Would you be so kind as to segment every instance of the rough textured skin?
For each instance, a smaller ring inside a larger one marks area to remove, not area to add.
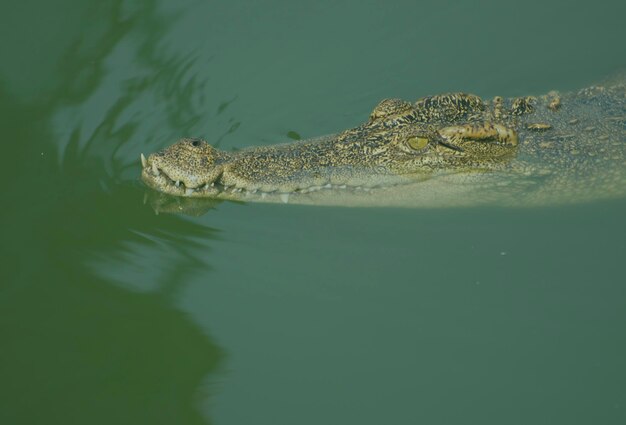
[[[544,96],[486,100],[474,95],[458,93],[424,97],[414,103],[397,99],[383,100],[372,112],[367,122],[338,134],[289,144],[252,148],[236,152],[220,152],[201,139],[183,139],[168,148],[142,159],[142,180],[149,186],[166,194],[196,198],[231,199],[342,205],[388,205],[422,207],[437,207],[459,205],[538,205],[585,201],[626,195],[626,92],[623,78],[613,82],[566,94],[551,92]]]

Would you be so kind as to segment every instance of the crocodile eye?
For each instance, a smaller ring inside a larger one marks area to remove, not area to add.
[[[419,151],[423,149],[429,144],[429,140],[427,138],[423,137],[418,137],[414,136],[407,139],[407,144],[410,148],[414,150]]]

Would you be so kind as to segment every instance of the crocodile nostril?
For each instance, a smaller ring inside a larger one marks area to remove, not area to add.
[[[198,140],[194,140],[191,142],[192,146],[197,147],[200,145],[200,141]]]

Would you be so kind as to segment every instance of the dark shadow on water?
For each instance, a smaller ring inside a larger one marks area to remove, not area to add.
[[[138,123],[124,117],[133,99],[143,93],[161,90],[164,96],[175,92],[166,111],[167,121],[177,128],[190,128],[198,115],[188,93],[202,82],[187,78],[183,90],[176,89],[190,61],[159,56],[157,44],[171,22],[158,14],[153,1],[143,1],[135,11],[125,11],[122,3],[72,5],[68,0],[65,8],[83,7],[85,22],[74,28],[74,36],[60,61],[63,65],[50,89],[34,100],[24,100],[14,94],[10,81],[0,81],[0,113],[7,125],[3,128],[7,150],[2,161],[1,176],[14,182],[5,189],[0,214],[3,238],[0,248],[0,424],[62,423],[67,424],[207,424],[198,405],[208,397],[224,354],[205,332],[172,305],[192,274],[208,272],[206,262],[199,259],[194,251],[217,237],[218,231],[174,215],[157,215],[141,201],[144,188],[124,175],[139,172],[137,161],[119,154],[137,135]],[[136,59],[154,70],[149,79],[130,83],[90,136],[75,128],[64,142],[57,140],[49,122],[60,108],[80,104],[99,88],[105,75],[103,61],[122,39],[134,32],[134,37],[146,35]],[[155,256],[130,275],[124,267],[137,252]]]
[[[216,231],[173,216],[157,216],[141,202],[142,189],[131,184],[116,185],[106,192],[99,187],[97,175],[103,172],[97,168],[85,169],[78,163],[71,162],[73,169],[56,170],[29,166],[23,161],[19,180],[29,187],[37,187],[41,192],[25,197],[17,187],[7,193],[8,209],[3,210],[2,281],[0,288],[0,334],[2,338],[0,353],[0,397],[3,401],[0,411],[0,423],[72,423],[111,424],[206,423],[197,407],[199,390],[209,374],[215,372],[223,354],[207,335],[182,313],[172,308],[172,302],[189,275],[207,268],[191,253],[200,240],[208,241],[216,236]],[[169,264],[168,273],[145,273],[145,279],[155,279],[153,292],[131,292],[93,272],[88,263],[95,258],[113,259],[124,255],[130,242],[145,249],[158,243],[176,247],[177,256],[160,256],[157,260]],[[26,140],[43,140],[48,136],[35,129],[26,134]]]

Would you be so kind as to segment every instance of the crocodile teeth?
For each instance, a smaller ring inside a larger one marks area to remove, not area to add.
[[[181,182],[177,180],[175,183],[175,186],[178,187],[180,186]]]
[[[152,171],[155,176],[159,176],[159,171],[156,165],[157,164],[152,163]]]
[[[209,185],[208,183],[203,186],[203,190],[207,190],[209,189]]]
[[[215,185],[215,183],[213,182],[209,185],[212,187],[216,186]]]
[[[191,188],[187,188],[185,192],[185,196],[190,196],[194,191],[195,190]]]
[[[286,202],[287,204],[289,199],[289,195],[288,193],[284,193],[280,195],[280,197],[281,201],[286,204]]]
[[[147,161],[143,153],[141,153],[141,159],[142,167],[145,168],[146,168],[147,164]]]

